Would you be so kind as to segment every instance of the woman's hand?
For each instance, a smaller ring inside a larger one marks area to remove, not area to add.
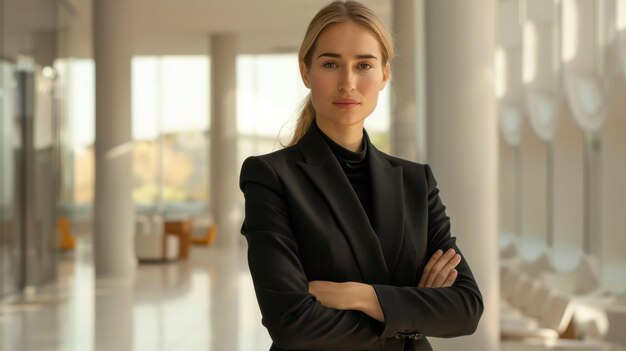
[[[324,306],[340,310],[346,310],[353,306],[351,304],[351,286],[352,282],[347,282],[339,283],[328,281],[311,281],[309,284],[309,292]]]
[[[456,253],[454,249],[450,249],[444,254],[442,250],[437,250],[433,256],[430,259],[424,269],[418,287],[436,288],[449,287],[455,282],[458,273],[455,268],[461,261],[461,256]]]
[[[355,282],[349,282],[339,283],[327,281],[311,281],[309,284],[309,292],[324,306],[340,310],[353,310],[360,311],[381,322],[384,322],[384,315],[374,289],[371,285]]]

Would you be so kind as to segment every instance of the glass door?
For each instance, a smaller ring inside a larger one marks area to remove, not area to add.
[[[52,282],[56,277],[57,236],[56,231],[57,210],[59,194],[59,166],[58,149],[59,142],[56,103],[53,86],[54,80],[41,74],[39,69],[18,72],[13,64],[2,62],[0,80],[0,185],[0,296],[20,293],[22,289],[28,286],[36,287]]]
[[[2,93],[0,95],[0,297],[19,292],[20,288],[20,280],[22,276],[20,233],[19,229],[19,210],[16,199],[16,178],[19,177],[16,154],[20,143],[18,129],[15,123],[17,115],[17,96],[18,89],[15,66],[0,60],[0,85]]]

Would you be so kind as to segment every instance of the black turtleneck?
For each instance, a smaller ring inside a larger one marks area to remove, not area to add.
[[[368,145],[365,139],[366,137],[364,132],[361,151],[354,152],[343,147],[335,142],[322,131],[314,121],[313,126],[318,129],[320,133],[331,149],[353,188],[361,204],[367,215],[371,225],[373,226],[372,201],[371,197],[370,174],[368,166],[367,153],[367,149]]]

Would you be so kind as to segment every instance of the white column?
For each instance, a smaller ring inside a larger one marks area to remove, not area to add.
[[[399,157],[415,161],[426,161],[425,120],[424,67],[424,41],[423,0],[408,1],[404,0],[393,0],[393,31],[395,38],[396,56],[393,63],[392,72],[391,102],[392,108],[390,128],[391,136],[391,153]]]
[[[470,265],[483,295],[485,309],[477,331],[471,336],[449,339],[439,339],[432,341],[435,350],[474,350],[495,351],[499,349],[499,273],[497,224],[498,154],[498,125],[496,117],[494,86],[494,55],[496,32],[496,0],[469,0],[464,1],[426,1],[424,10],[426,45],[427,144],[428,158],[441,190],[441,196],[452,222],[452,234],[458,237],[459,245]]]
[[[224,247],[237,243],[237,239],[239,235],[239,212],[237,207],[239,192],[238,186],[237,151],[236,104],[236,67],[237,45],[236,35],[230,34],[217,34],[211,36],[211,107],[210,144],[210,201],[214,219],[218,226],[218,233],[216,239],[216,245]]]
[[[583,248],[584,253],[597,257],[601,268],[603,264],[605,255],[603,245],[605,239],[605,235],[602,226],[602,178],[602,158],[604,157],[602,143],[603,134],[601,130],[594,132],[584,132],[583,158],[584,164],[583,179],[584,213],[584,225]]]
[[[132,195],[132,141],[131,118],[131,40],[129,34],[131,30],[131,3],[125,0],[95,0],[93,14],[95,71],[96,75],[95,198],[94,217],[94,238],[95,268],[97,277],[109,277],[126,278],[132,276],[136,263],[136,257],[134,251],[134,209]]]

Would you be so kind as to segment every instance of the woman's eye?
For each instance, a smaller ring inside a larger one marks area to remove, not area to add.
[[[360,63],[358,66],[359,69],[363,70],[367,70],[372,68],[373,67],[369,64],[365,63]]]
[[[335,68],[338,66],[333,62],[327,62],[323,64],[323,67],[326,68]]]

